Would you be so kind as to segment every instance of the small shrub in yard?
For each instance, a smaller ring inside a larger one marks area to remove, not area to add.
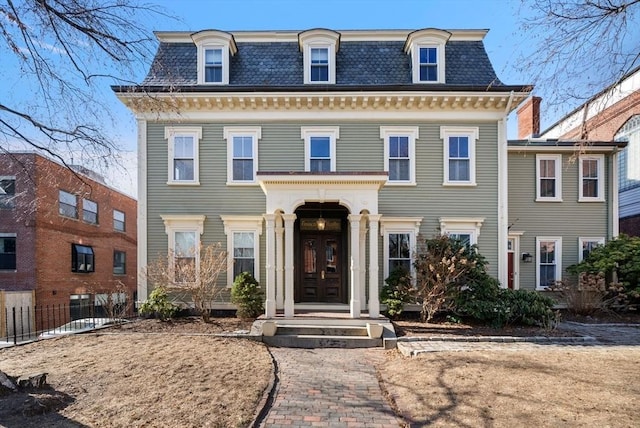
[[[243,272],[236,277],[233,284],[231,292],[231,300],[237,307],[237,316],[240,318],[256,318],[264,311],[263,300],[263,294],[258,283],[252,275],[247,272]]]
[[[565,303],[569,312],[579,315],[591,315],[604,308],[605,297],[607,293],[604,275],[601,273],[597,274],[585,273],[579,274],[578,281],[557,281],[551,288],[552,291],[557,291]]]
[[[404,303],[407,303],[411,301],[411,297],[409,293],[411,286],[411,278],[409,272],[400,267],[393,270],[385,281],[385,284],[380,293],[380,299],[381,303],[386,305],[386,315],[391,318],[396,318],[402,313]]]
[[[162,287],[156,287],[151,293],[146,301],[139,307],[139,313],[144,316],[148,316],[158,318],[162,320],[166,320],[174,317],[179,311],[178,307],[170,302],[166,290]]]

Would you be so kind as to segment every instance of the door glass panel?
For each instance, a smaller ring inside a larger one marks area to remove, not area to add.
[[[325,251],[326,251],[326,271],[329,273],[333,273],[337,272],[337,265],[339,257],[338,252],[338,242],[334,239],[327,239]]]
[[[317,272],[316,261],[317,258],[316,241],[315,239],[305,239],[303,244],[304,246],[304,273],[313,273]]]

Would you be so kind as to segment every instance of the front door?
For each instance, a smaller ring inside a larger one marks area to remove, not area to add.
[[[340,303],[345,302],[342,281],[342,263],[343,257],[342,252],[341,237],[340,233],[303,233],[301,237],[300,253],[301,269],[301,275],[298,292],[299,300],[303,302]]]

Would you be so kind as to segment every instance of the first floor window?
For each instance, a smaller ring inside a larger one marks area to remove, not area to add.
[[[233,272],[234,280],[241,272],[247,272],[255,277],[255,239],[254,232],[233,232],[233,249],[234,265]]]
[[[61,190],[59,192],[59,214],[66,217],[73,218],[78,218],[77,203],[77,199],[75,195]]]
[[[562,253],[561,246],[561,238],[537,238],[537,289],[545,289],[552,286],[561,279],[561,257]]]
[[[15,235],[11,236],[4,236],[0,235],[0,270],[16,270],[16,239]]]
[[[76,244],[72,244],[72,272],[83,273],[95,272],[94,259],[94,252],[92,247],[83,245]]]
[[[449,233],[450,240],[451,239],[452,239],[456,240],[466,247],[471,247],[472,243],[472,234],[468,233]]]
[[[93,224],[98,224],[98,204],[95,202],[87,199],[83,199],[83,220],[88,223]]]
[[[175,238],[174,257],[176,280],[176,282],[183,282],[190,281],[190,278],[194,276],[196,263],[196,243],[197,237],[195,231],[177,231],[174,236]]]
[[[113,259],[113,274],[121,275],[126,273],[126,252],[114,250]]]
[[[398,268],[402,268],[407,272],[411,272],[411,235],[408,233],[390,233],[388,236],[388,271],[391,273]]]
[[[605,242],[604,238],[579,238],[579,261],[585,260],[588,256],[596,247],[603,246]]]

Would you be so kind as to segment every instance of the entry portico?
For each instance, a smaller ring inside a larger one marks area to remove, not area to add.
[[[308,203],[336,203],[348,210],[348,240],[349,306],[351,318],[359,318],[362,310],[367,308],[370,319],[379,317],[380,309],[378,294],[379,280],[378,238],[380,217],[378,210],[378,193],[387,181],[388,174],[384,172],[257,172],[257,179],[266,196],[266,211],[264,215],[266,226],[266,290],[265,313],[267,318],[274,318],[278,310],[282,310],[285,318],[294,318],[295,287],[294,260],[294,226],[297,218],[296,209]],[[366,250],[367,234],[369,245],[369,266],[366,270]],[[369,288],[368,301],[366,297],[367,271]]]

